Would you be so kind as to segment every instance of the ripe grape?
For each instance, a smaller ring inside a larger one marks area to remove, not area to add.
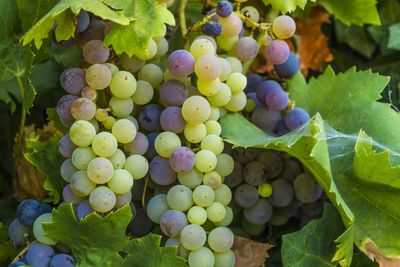
[[[283,161],[283,167],[282,171],[279,175],[279,179],[280,178],[284,179],[290,182],[292,182],[296,177],[302,173],[302,169],[301,164],[299,161],[294,158],[290,158]]]
[[[214,55],[216,51],[216,49],[214,45],[209,39],[203,38],[198,38],[194,40],[190,46],[190,52],[196,60],[200,57],[204,55]]]
[[[202,26],[202,32],[206,35],[214,37],[216,37],[220,35],[222,31],[222,25],[219,23],[214,21],[210,21],[206,23]]]
[[[183,228],[180,234],[180,241],[184,248],[185,248],[192,251],[202,248],[205,243],[207,238],[205,230],[200,226],[196,224],[189,224]]]
[[[267,150],[262,152],[257,156],[257,161],[262,163],[265,167],[265,172],[267,180],[268,179],[276,178],[281,172],[283,168],[283,164],[282,160],[278,154],[272,151]]]
[[[272,29],[275,35],[280,39],[287,39],[293,36],[296,30],[296,24],[294,20],[290,17],[286,15],[281,15],[274,19],[272,26]]]
[[[235,53],[241,61],[245,61],[253,59],[257,56],[259,49],[259,47],[255,39],[251,37],[241,37],[235,46]]]
[[[74,194],[71,188],[70,184],[68,184],[63,188],[62,195],[62,196],[65,202],[75,204],[77,204],[83,200],[82,198]]]
[[[201,185],[197,187],[196,187],[193,192],[193,200],[198,206],[203,207],[207,207],[211,205],[214,201],[215,197],[215,193],[213,189],[210,186],[206,185]]]
[[[311,203],[319,199],[321,196],[323,192],[322,188],[311,174],[307,173],[303,173],[296,177],[293,183],[294,192],[297,199],[304,203]]]
[[[134,181],[134,180],[130,172],[124,169],[115,169],[111,178],[108,182],[107,184],[110,189],[116,194],[124,194],[130,191],[133,185]]]
[[[280,84],[277,82],[273,80],[266,80],[261,82],[260,82],[256,88],[256,93],[257,97],[260,102],[265,103],[265,100],[268,92],[275,89],[279,89],[283,90]]]
[[[243,180],[242,173],[242,166],[238,161],[234,161],[233,165],[233,169],[231,173],[227,175],[224,179],[224,183],[228,185],[228,186],[232,188],[237,186],[241,184]],[[218,173],[223,173],[220,171],[223,165],[224,161],[221,161],[221,165],[218,168],[219,164],[217,164],[216,171],[220,172]]]
[[[73,152],[76,147],[76,145],[71,141],[70,136],[68,133],[61,138],[58,144],[58,149],[61,155],[67,158],[71,157]]]
[[[257,88],[260,84],[262,81],[262,79],[260,75],[256,74],[249,74],[247,77],[247,82],[245,90],[246,93],[255,92]]]
[[[147,214],[150,219],[151,220],[155,223],[160,224],[160,220],[163,216],[165,212],[169,210],[169,207],[167,201],[167,195],[165,194],[157,194],[151,198],[147,205]]]
[[[157,65],[153,64],[145,64],[140,70],[138,74],[139,81],[140,80],[144,80],[148,82],[154,88],[158,88],[161,84],[163,80],[163,73],[161,69]]]
[[[308,112],[301,108],[295,108],[290,110],[289,110],[285,117],[285,122],[287,127],[291,130],[293,130],[303,125],[309,121],[310,119]]]
[[[72,162],[77,169],[82,170],[86,170],[87,167],[90,161],[97,157],[96,156],[90,147],[79,147],[75,149],[72,155]]]
[[[195,154],[195,166],[199,171],[204,172],[209,172],[215,169],[215,168],[217,164],[217,160],[216,156],[212,151],[208,150],[201,150]]]
[[[112,127],[112,133],[116,139],[119,143],[125,144],[129,143],[133,141],[135,137],[137,132],[136,127],[130,120],[126,119],[120,119],[115,122]]]
[[[246,208],[250,208],[254,206],[257,202],[259,198],[257,190],[255,187],[247,184],[241,184],[241,185],[237,187],[234,193],[234,198],[237,203],[240,207]]]
[[[264,164],[260,162],[254,161],[252,161],[245,166],[243,172],[243,178],[246,183],[250,185],[257,186],[258,186],[267,180],[264,174],[265,168]]]
[[[91,40],[95,39],[99,40],[103,40],[104,38],[104,34],[105,24],[106,24],[103,20],[99,19],[91,19],[89,25],[89,27],[83,32],[79,34],[79,36],[82,42],[85,43]]]
[[[76,18],[77,23],[76,28],[76,32],[79,33],[83,32],[89,27],[90,19],[90,18],[87,12],[83,10],[80,10],[80,11]]]
[[[130,172],[134,180],[137,180],[142,178],[147,174],[149,170],[149,166],[148,162],[146,158],[140,155],[136,154],[129,156],[126,160],[124,167],[124,169]]]
[[[188,259],[189,266],[192,267],[214,267],[215,261],[214,255],[210,249],[206,247],[202,247],[198,249],[190,252]]]
[[[73,174],[78,170],[73,164],[71,159],[66,159],[62,164],[60,168],[60,173],[63,179],[67,182],[69,182],[70,179]]]
[[[259,107],[254,110],[254,111],[252,115],[251,120],[255,125],[261,129],[270,133],[274,132],[277,126],[278,121],[281,117],[280,113],[277,111],[269,110],[265,107]]]
[[[200,57],[196,60],[195,67],[194,67],[196,75],[201,79],[207,80],[209,81],[217,79],[220,75],[222,70],[222,68],[220,60],[216,56],[212,55],[207,55],[207,54]]]
[[[50,246],[38,243],[33,243],[29,248],[27,251],[26,256],[26,263],[33,266],[38,267],[45,267],[49,266],[50,261],[54,254],[54,249]]]
[[[164,105],[169,106],[181,106],[187,98],[188,96],[188,90],[182,82],[177,80],[170,80],[166,82],[160,87],[159,93],[160,99]]]
[[[29,239],[32,235],[32,229],[22,224],[18,219],[14,219],[9,226],[8,231],[8,232],[10,239],[15,247],[18,247],[26,245],[26,244],[29,240]]]
[[[132,94],[132,99],[135,104],[141,105],[145,105],[149,103],[152,99],[154,95],[154,91],[153,88],[149,82],[142,80],[138,80],[137,83],[136,89],[133,95]]]
[[[155,104],[149,104],[144,107],[141,111],[139,115],[139,122],[141,127],[145,130],[149,132],[154,132],[161,131],[162,129],[160,123],[160,117],[163,110],[164,109],[160,106]]]
[[[89,202],[91,206],[95,211],[103,213],[106,212],[110,211],[115,205],[116,201],[116,197],[114,193],[111,189],[106,186],[99,186],[92,191],[89,197]]]
[[[56,106],[56,110],[57,114],[60,118],[64,125],[69,125],[73,123],[74,119],[72,116],[71,111],[71,107],[73,102],[78,98],[77,96],[69,95],[65,95],[59,99]]]
[[[169,237],[178,237],[180,234],[183,228],[188,225],[187,217],[186,216],[182,211],[176,210],[168,210],[163,213],[163,214],[160,219],[160,225],[161,229],[165,235],[166,234]]]
[[[294,195],[292,187],[286,180],[280,179],[276,179],[278,180],[274,180],[271,184],[272,188],[272,194],[270,198],[270,202],[273,206],[278,207],[285,207],[289,205],[293,199],[293,195]]]
[[[279,40],[273,40],[266,48],[266,56],[268,61],[273,64],[282,64],[289,59],[290,51],[288,44],[285,41]]]
[[[130,191],[124,194],[116,195],[116,203],[114,207],[117,208],[119,208],[125,205],[130,203],[132,200],[132,192]]]
[[[121,66],[123,69],[132,73],[134,73],[141,69],[145,64],[145,61],[140,59],[135,56],[129,57],[127,54],[123,53],[120,58],[119,62]]]
[[[86,72],[85,77],[86,81],[90,87],[97,90],[101,90],[104,89],[109,86],[112,78],[112,74],[110,70],[106,65],[100,64],[95,64],[91,66],[86,70]]]
[[[96,184],[91,181],[88,176],[86,171],[78,171],[71,176],[70,182],[71,188],[75,195],[79,196],[80,197],[85,197],[89,195],[93,190],[96,186]]]
[[[75,266],[75,262],[73,258],[70,255],[61,253],[62,254],[58,254],[52,257],[50,261],[50,267],[73,267]]]
[[[99,132],[93,139],[92,144],[92,148],[93,150],[96,154],[97,155],[101,157],[109,157],[113,155],[117,149],[118,144],[116,139],[114,135],[108,132]]]
[[[191,208],[193,204],[192,195],[192,190],[189,188],[185,186],[181,185],[175,185],[168,191],[167,198],[168,205],[173,209],[182,211],[186,211],[190,209],[190,206]]]
[[[226,17],[230,16],[233,10],[233,8],[232,4],[228,1],[223,1],[219,2],[216,8],[216,10],[217,14],[221,17]]]
[[[289,99],[287,94],[284,90],[278,89],[272,89],[267,92],[265,101],[268,107],[272,110],[281,111],[285,109],[288,105]]]
[[[37,241],[38,241],[43,244],[50,245],[55,245],[56,243],[57,242],[53,240],[45,235],[43,227],[43,223],[51,223],[52,221],[52,214],[50,213],[45,213],[41,215],[35,220],[35,221],[33,225],[33,234]]]
[[[87,166],[87,173],[90,180],[97,184],[103,184],[108,182],[111,178],[113,174],[114,168],[110,160],[107,159],[102,157],[99,157],[92,159]]]
[[[161,126],[165,131],[169,131],[175,133],[180,133],[184,130],[185,126],[185,121],[182,116],[181,107],[171,106],[162,111],[160,118],[160,122]]]
[[[85,60],[87,62],[90,64],[101,64],[106,62],[110,54],[109,49],[105,47],[104,46],[102,41],[100,40],[91,40],[85,44],[82,50],[82,53]]]
[[[64,90],[70,94],[74,95],[78,95],[83,88],[84,88],[86,84],[85,77],[85,73],[83,69],[79,68],[69,68],[65,70],[64,70],[60,76],[60,82],[61,86]]]
[[[289,57],[284,63],[280,64],[274,65],[274,69],[278,75],[279,77],[284,78],[288,78],[286,79],[293,77],[300,69],[300,64],[299,60],[295,54],[291,52]]]
[[[257,202],[253,207],[246,209],[243,210],[243,214],[247,221],[253,224],[258,224],[258,225],[262,224],[266,224],[270,219],[273,213],[273,209],[272,205],[268,202],[268,200],[260,198]]]
[[[117,149],[113,155],[107,158],[112,164],[112,165],[114,169],[119,169],[123,168],[124,165],[126,161],[125,155],[123,151],[119,149]]]
[[[215,195],[215,201],[221,203],[226,206],[231,202],[232,198],[232,193],[230,189],[227,185],[223,184],[220,185],[220,186],[214,189]]]
[[[168,159],[160,157],[161,156],[155,156],[151,162],[150,161],[150,166],[149,168],[150,172],[150,176],[151,178],[156,184],[165,186],[174,183],[177,177],[175,172],[174,172],[170,166],[169,161]]]
[[[188,221],[192,224],[194,224],[201,225],[205,223],[207,219],[207,211],[202,207],[196,206],[192,206],[194,207],[190,208],[187,214]]]
[[[124,144],[124,151],[131,155],[135,154],[144,155],[148,149],[149,145],[149,142],[147,138],[143,133],[139,132],[138,131],[133,141],[127,144]]]
[[[115,97],[122,98],[128,98],[132,96],[135,92],[137,87],[137,83],[135,78],[130,72],[124,71],[117,71],[112,77],[111,81],[109,85],[111,92]]]
[[[182,114],[184,119],[190,124],[197,124],[205,122],[209,117],[211,112],[211,108],[209,103],[208,102],[204,97],[198,96],[192,96],[185,100],[183,104],[182,109]]]
[[[130,98],[123,98],[123,99],[115,97],[111,97],[109,103],[110,108],[113,115],[119,118],[121,118],[129,116],[133,110],[134,106],[133,100]]]
[[[196,187],[202,183],[202,173],[201,173],[197,170],[194,168],[187,172],[177,174],[179,183],[192,189],[196,188]]]
[[[194,58],[191,53],[185,50],[181,49],[182,50],[176,50],[169,55],[167,65],[169,70],[171,74],[177,77],[186,77],[193,73],[194,69],[195,62]]]
[[[215,260],[215,264],[214,267],[234,267],[235,265],[236,260],[234,252],[232,250],[228,250],[228,251],[221,253],[214,253]]]
[[[242,21],[241,20],[235,13],[231,13],[230,15],[226,17],[221,17],[218,22],[222,25],[222,29],[221,36],[232,37],[239,35],[243,27]]]
[[[234,240],[234,235],[231,229],[230,229],[226,227],[217,227],[210,232],[208,236],[208,240],[207,240],[210,247],[213,251],[220,253],[226,252],[230,250],[233,244]]]

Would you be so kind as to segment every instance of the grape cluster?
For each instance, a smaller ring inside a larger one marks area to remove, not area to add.
[[[8,229],[10,239],[15,247],[18,248],[25,246],[30,242],[37,240],[31,244],[25,254],[20,257],[16,262],[10,264],[9,267],[15,267],[29,265],[36,267],[71,267],[75,266],[75,262],[72,256],[68,255],[69,251],[66,247],[45,236],[42,226],[43,222],[52,222],[52,216],[51,212],[52,208],[49,204],[39,202],[33,199],[27,199],[20,203],[17,209],[17,218],[13,220]]]

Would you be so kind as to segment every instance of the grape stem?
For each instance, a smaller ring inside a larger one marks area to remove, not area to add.
[[[186,19],[186,15],[185,13],[186,7],[189,1],[187,0],[181,0],[179,6],[178,11],[179,21],[181,29],[182,36],[185,37],[188,31],[187,30]]]
[[[29,248],[30,248],[32,244],[36,243],[35,241],[31,243],[29,242],[28,241],[26,247],[23,247],[25,248],[21,250],[16,256],[11,263],[14,263],[18,261],[22,255],[24,255]]]
[[[141,202],[143,208],[146,207],[146,194],[148,183],[149,175],[146,175],[145,179],[144,177],[145,181],[144,188],[143,190]]]

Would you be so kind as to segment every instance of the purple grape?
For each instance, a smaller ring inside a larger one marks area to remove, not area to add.
[[[219,20],[220,16],[217,14],[215,14],[215,15],[211,17],[211,21],[217,22]],[[206,15],[212,15],[210,14],[216,13],[216,8],[214,8],[210,9],[207,13],[206,11]]]
[[[153,133],[149,133],[147,136],[147,137],[149,144],[148,148],[145,154],[146,158],[149,159],[153,159],[157,154],[156,150],[155,152],[154,144],[155,140],[160,133],[159,132],[155,132]]]
[[[170,80],[166,82],[160,87],[159,93],[160,99],[165,106],[182,106],[183,102],[188,98],[188,90],[182,82],[177,80]]]
[[[184,129],[186,123],[182,115],[181,108],[176,106],[172,106],[167,108],[161,113],[160,120],[161,127],[166,131],[169,131],[175,133],[181,133]]]
[[[104,41],[98,40],[91,40],[85,44],[82,51],[85,61],[91,64],[101,64],[106,62],[108,58],[110,53],[108,48],[104,47],[103,42]]]
[[[82,198],[74,194],[71,188],[70,184],[67,184],[63,189],[62,194],[64,201],[68,203],[77,204],[83,200]]]
[[[150,161],[149,170],[150,176],[151,178],[156,184],[166,186],[166,185],[170,185],[176,181],[177,177],[177,175],[171,167],[168,159],[160,157],[161,156],[155,156],[151,162]]]
[[[279,178],[284,179],[290,182],[291,182],[299,175],[303,172],[301,163],[296,159],[294,158],[289,158],[283,161],[283,169],[281,173],[279,174]]]
[[[265,101],[270,110],[283,111],[288,105],[289,99],[287,94],[284,90],[280,89],[272,89],[267,92],[266,96]]]
[[[234,49],[235,53],[241,61],[245,61],[253,59],[257,56],[259,47],[255,39],[251,37],[243,37],[239,39],[239,40],[236,44]]]
[[[72,154],[76,147],[75,143],[74,145],[70,138],[69,133],[65,134],[60,140],[58,145],[59,153],[63,156],[67,158],[69,158],[73,155]]]
[[[277,124],[281,117],[280,113],[277,111],[269,110],[265,107],[259,107],[254,110],[254,111],[252,115],[251,120],[256,126],[265,131],[270,133],[274,132],[277,126]]]
[[[257,161],[263,164],[265,168],[265,175],[267,179],[272,179],[277,177],[281,172],[283,167],[283,163],[281,157],[275,152],[271,150],[265,150],[259,154],[257,158]]]
[[[287,61],[290,55],[290,50],[288,45],[285,41],[279,40],[273,40],[266,48],[266,56],[268,61],[272,64],[282,64]]]
[[[289,133],[291,131],[287,128],[284,118],[282,118],[277,122],[276,129],[276,134],[279,136],[281,136]]]
[[[77,21],[76,30],[77,33],[80,33],[84,31],[89,27],[90,19],[90,18],[87,12],[83,10],[81,10],[76,18]]]
[[[132,200],[132,193],[130,190],[128,193],[121,195],[116,195],[116,201],[115,208],[119,208],[125,205],[130,203]],[[135,185],[136,187],[136,184]]]
[[[129,232],[135,236],[143,236],[149,233],[153,227],[153,223],[148,217],[146,211],[140,208],[139,208],[134,212],[134,216],[133,219],[129,224],[127,228]]]
[[[287,113],[285,117],[285,121],[286,125],[289,129],[289,130],[293,130],[303,125],[309,121],[310,120],[310,116],[309,115],[304,109],[300,108],[294,108]]]
[[[274,69],[278,75],[279,77],[288,79],[294,76],[300,69],[300,64],[299,60],[295,54],[291,52],[289,57],[284,63],[280,64],[274,65]]]
[[[234,198],[240,207],[245,208],[250,208],[254,206],[257,202],[259,198],[258,192],[256,187],[247,184],[243,184],[236,188],[236,189],[234,193]]]
[[[272,217],[273,209],[272,205],[270,204],[268,200],[264,199],[259,199],[255,205],[253,207],[246,209],[243,210],[243,214],[246,220],[251,223],[259,225],[266,224],[270,219]]]
[[[227,1],[223,1],[219,2],[216,8],[216,10],[217,14],[221,17],[227,17],[232,14],[233,8],[233,7],[231,3]]]
[[[12,241],[14,246],[17,247],[24,246],[32,235],[32,228],[24,225],[17,219],[14,219],[9,226],[8,231],[9,236],[11,241]]]
[[[31,265],[35,267],[48,267],[51,259],[54,255],[54,251],[52,247],[38,243],[33,243],[31,247],[28,250],[26,256],[26,260],[28,265]]]
[[[323,193],[323,189],[312,175],[308,173],[305,173],[298,175],[293,182],[293,186],[295,195],[298,200],[304,203],[310,203],[315,201],[319,199]]]
[[[160,117],[163,110],[164,109],[160,106],[156,104],[149,104],[144,107],[141,111],[139,115],[139,121],[141,128],[142,126],[144,130],[151,132],[155,132],[160,131],[162,130],[160,122]]]
[[[243,168],[241,164],[239,162],[235,161],[234,164],[234,168],[232,172],[232,173],[225,177],[224,178],[224,183],[230,187],[231,188],[233,188],[239,185],[243,182],[242,170]]]
[[[26,263],[19,261],[17,261],[17,262],[9,264],[8,267],[16,267],[28,265]]]
[[[61,86],[64,90],[70,94],[75,95],[79,95],[81,90],[86,86],[85,75],[85,73],[83,69],[79,68],[70,68],[65,70],[64,70],[60,76],[60,82]]]
[[[89,120],[93,119],[96,113],[96,106],[94,102],[87,98],[78,98],[72,103],[71,108],[71,113],[74,119],[77,120],[85,120],[89,121]]]
[[[257,88],[260,84],[262,81],[262,79],[260,75],[256,74],[249,74],[247,77],[247,84],[245,90],[246,93],[255,92]]]
[[[84,200],[78,204],[76,208],[76,216],[78,220],[80,220],[84,218],[86,216],[94,212],[94,211],[91,206],[88,200]]]
[[[255,148],[248,148],[239,147],[232,149],[232,155],[235,160],[244,165],[256,159],[257,153],[255,152],[257,152]]]
[[[206,35],[214,37],[216,37],[220,35],[222,31],[222,25],[219,23],[215,21],[212,21],[208,22],[202,26],[202,32]]]
[[[270,200],[271,204],[275,207],[285,207],[289,205],[292,202],[294,193],[291,184],[290,184],[285,180],[281,179],[277,179],[271,183],[272,189],[272,194],[270,198]]]
[[[169,210],[165,212],[164,213],[160,220],[160,226],[163,233],[170,237],[178,237],[183,228],[188,224],[187,218],[185,214],[181,211],[175,210]]]
[[[313,217],[319,216],[322,214],[324,205],[324,201],[320,200],[316,200],[316,201],[309,203],[304,204],[301,208],[301,210],[305,215]]]
[[[252,161],[245,166],[243,170],[243,178],[246,183],[254,186],[258,186],[263,183],[266,182],[266,178],[264,174],[265,168],[264,164],[260,162],[256,161]]]
[[[49,204],[45,203],[40,203],[39,201],[32,199],[27,199],[22,201],[19,205],[17,209],[17,217],[18,219],[23,225],[28,226],[32,226],[35,220],[41,215],[45,213],[50,213],[52,209],[52,208]]]
[[[104,37],[104,33],[106,22],[100,19],[91,19],[89,26],[84,32],[80,33],[79,34],[80,37],[83,43],[96,39],[97,40],[103,40],[105,36]]]
[[[56,107],[56,111],[61,121],[65,123],[66,125],[71,124],[74,122],[74,118],[72,117],[71,110],[72,103],[77,99],[78,99],[78,97],[73,95],[63,95],[58,101]]]
[[[65,254],[58,254],[54,256],[53,256],[50,262],[50,267],[73,267],[75,266],[75,262],[73,258],[69,255]]]
[[[172,52],[168,58],[168,64],[167,62],[168,69],[172,75],[176,76],[177,77],[186,77],[193,73],[195,61],[192,55],[188,51],[184,50],[177,50],[173,52]]]
[[[136,154],[143,155],[145,154],[148,149],[149,145],[149,142],[147,138],[143,133],[139,132],[138,131],[134,139],[131,143],[125,144],[124,145],[124,150],[130,155]]]
[[[256,88],[256,94],[258,99],[261,103],[265,103],[266,96],[269,91],[273,89],[279,89],[283,90],[280,84],[277,82],[273,80],[265,80],[258,84],[258,85]]]
[[[189,148],[184,146],[178,148],[173,151],[170,158],[169,157],[169,162],[171,167],[174,171],[179,173],[186,172],[190,171],[193,168],[195,160],[194,156],[195,156],[194,152]]]

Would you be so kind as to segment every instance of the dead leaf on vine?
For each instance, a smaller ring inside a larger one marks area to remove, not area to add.
[[[366,252],[367,256],[372,260],[374,260],[378,263],[380,267],[399,267],[400,265],[400,258],[389,258],[382,254],[378,247],[373,243],[369,241],[364,245]]]
[[[235,267],[259,267],[264,266],[266,258],[270,257],[267,252],[269,249],[273,247],[271,244],[266,243],[262,243],[254,241],[253,240],[238,236],[235,236],[234,244],[232,250],[234,251],[236,258],[236,262]]]

